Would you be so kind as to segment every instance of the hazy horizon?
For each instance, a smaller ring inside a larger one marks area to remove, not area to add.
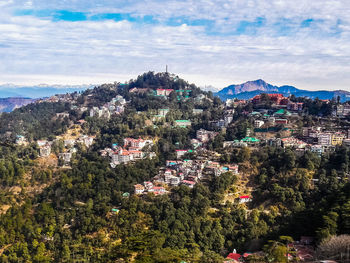
[[[31,85],[40,83],[74,85],[87,83],[124,82],[144,72],[150,71],[163,72],[167,63],[170,71],[199,86],[211,85],[217,89],[250,80],[261,79],[276,86],[291,85],[300,89],[317,90],[350,90],[350,2],[342,0],[325,0],[321,1],[305,0],[290,1],[282,0],[274,1],[260,0],[240,1],[236,0],[228,1],[219,0],[207,1],[150,0],[145,3],[141,1],[54,1],[30,0],[5,0],[0,3],[0,56],[2,62],[0,66],[0,83],[9,83]]]
[[[132,79],[136,79],[138,75],[143,74],[141,73],[126,79],[106,79],[104,81],[97,83],[82,83],[77,80],[69,81],[56,82],[52,81],[44,82],[27,82],[27,84],[24,82],[14,82],[0,83],[0,87],[8,85],[12,85],[16,87],[27,87],[40,88],[40,86],[45,86],[54,87],[61,88],[59,87],[65,88],[70,87],[75,88],[73,87],[94,86],[98,86],[104,84],[108,84],[116,82],[125,83]],[[237,85],[242,84],[249,81],[254,81],[262,78],[257,78],[249,80],[238,82],[227,83],[226,85],[219,86],[215,86],[209,83],[205,83],[201,85],[195,82],[183,77],[180,74],[179,78],[180,77],[189,82],[194,84],[203,89],[213,91],[218,91],[223,89],[231,85]],[[301,89],[313,91],[327,90],[332,91],[337,90],[341,90],[350,91],[350,89],[332,88],[318,87],[320,88],[304,88],[288,83],[277,83],[263,79],[267,83],[278,87],[286,85],[293,86],[298,89]]]

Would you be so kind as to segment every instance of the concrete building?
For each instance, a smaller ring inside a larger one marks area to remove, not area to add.
[[[46,145],[41,147],[40,148],[40,157],[48,157],[51,153],[51,147],[50,145]]]
[[[217,132],[204,130],[205,129],[199,129],[201,130],[197,130],[196,134],[196,138],[203,143],[205,143],[209,141],[210,140],[214,139],[218,134]]]
[[[336,146],[336,145],[340,145],[342,144],[344,139],[345,139],[345,135],[341,133],[334,133],[333,135],[332,133],[331,141],[331,145]]]
[[[260,120],[255,120],[254,122],[254,126],[255,128],[259,128],[263,126],[264,125],[264,121]]]
[[[331,145],[332,141],[332,134],[330,133],[317,133],[316,137],[317,137],[318,144],[321,145]]]

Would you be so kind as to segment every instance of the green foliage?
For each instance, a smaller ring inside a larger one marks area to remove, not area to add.
[[[71,111],[68,103],[42,103],[28,106],[0,116],[0,134],[11,142],[16,134],[24,134],[30,141],[43,138],[52,138],[62,133],[77,119],[85,117],[84,132],[96,135],[95,143],[90,150],[81,150],[69,170],[38,169],[33,163],[38,151],[34,143],[24,147],[7,143],[0,147],[0,185],[5,188],[18,185],[28,173],[31,177],[30,184],[50,184],[44,191],[34,197],[24,196],[22,200],[15,200],[7,193],[0,193],[0,204],[12,202],[12,207],[0,217],[0,246],[4,248],[0,262],[71,262],[75,260],[89,260],[93,262],[167,262],[222,262],[224,256],[234,249],[246,251],[254,241],[268,243],[264,248],[268,262],[286,262],[289,251],[287,245],[302,235],[316,236],[318,242],[337,234],[350,233],[350,186],[347,180],[350,162],[350,153],[347,148],[339,147],[330,155],[321,157],[310,152],[300,155],[291,150],[273,147],[250,148],[246,147],[229,151],[222,149],[223,140],[241,139],[246,136],[247,128],[252,128],[251,120],[241,116],[243,110],[252,110],[252,104],[235,110],[235,123],[209,143],[208,148],[222,153],[221,161],[227,163],[240,163],[241,174],[237,176],[229,172],[199,182],[193,189],[183,186],[172,188],[169,195],[161,196],[148,195],[141,198],[134,196],[122,196],[126,192],[132,193],[134,184],[149,180],[156,175],[167,159],[175,158],[175,149],[191,149],[191,140],[199,128],[218,131],[212,122],[221,118],[223,114],[223,108],[220,100],[175,76],[165,73],[148,72],[124,85],[118,83],[100,86],[85,92],[78,97],[77,104],[87,106],[101,106],[117,95],[123,95],[129,102],[124,113],[106,120]],[[157,142],[151,150],[157,153],[157,158],[111,168],[108,159],[99,156],[98,151],[115,143],[122,145],[124,137],[155,137]],[[254,189],[251,202],[243,205],[236,202],[223,202],[225,195],[232,192],[238,182],[248,178]],[[313,114],[329,115],[330,107],[320,100],[310,101],[305,99],[306,111]],[[151,92],[158,88],[192,90],[188,98],[171,94],[169,99],[155,97]],[[149,121],[161,108],[170,108],[167,116],[155,126]],[[176,128],[171,125],[178,119],[190,119],[193,125],[188,128]],[[62,152],[64,146],[62,141],[56,141],[51,149],[55,153]],[[142,94],[129,93],[132,88],[147,88],[150,92]],[[69,119],[56,118],[56,113],[70,112]],[[203,113],[198,115],[193,114],[194,108],[203,109]],[[199,101],[194,98],[201,93],[207,98]],[[269,97],[263,96],[264,103],[270,105]],[[258,262],[259,258],[250,257],[249,262]],[[111,208],[118,208],[119,213],[112,213]]]

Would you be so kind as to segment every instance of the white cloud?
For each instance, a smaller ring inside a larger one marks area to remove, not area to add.
[[[220,88],[230,84],[260,78],[265,79],[273,84],[289,84],[304,88],[350,89],[350,5],[349,1],[331,0],[318,1],[308,0],[282,1],[254,0],[240,1],[236,0],[226,1],[222,0],[214,1],[197,0],[185,1],[122,1],[19,1],[3,1],[0,13],[0,82],[37,82],[78,83],[100,83],[106,81],[123,81],[149,70],[163,71],[167,63],[172,71],[199,85],[213,85]],[[38,18],[31,16],[15,16],[13,12],[30,3],[33,9],[66,9],[87,12],[116,12],[155,16],[161,22],[157,24],[143,24],[124,21],[116,22],[111,20],[70,22],[64,21],[53,22],[48,19]],[[185,17],[190,20],[206,19],[215,21],[212,30],[218,34],[209,34],[205,25],[193,26],[184,24],[177,26],[167,26],[165,21],[174,17]],[[265,22],[261,27],[255,27],[256,32],[251,34],[230,34],[226,32],[234,32],[242,21],[254,22],[259,17],[263,17]],[[311,22],[310,27],[301,28],[300,23],[309,18],[320,21]]]

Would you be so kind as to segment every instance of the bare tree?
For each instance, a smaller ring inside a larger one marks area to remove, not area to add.
[[[333,259],[337,260],[346,259],[350,257],[349,252],[350,254],[350,235],[341,235],[339,236],[332,236],[329,238],[323,241],[319,246],[317,250],[317,255],[319,259]]]

